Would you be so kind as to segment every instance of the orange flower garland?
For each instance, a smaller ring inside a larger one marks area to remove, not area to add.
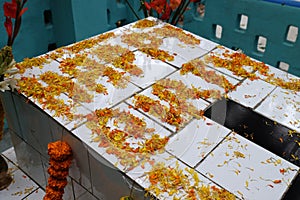
[[[72,150],[70,146],[65,142],[60,141],[56,141],[48,144],[48,154],[50,157],[48,172],[50,176],[48,179],[48,184],[46,188],[46,193],[43,199],[46,200],[62,200],[63,198],[64,189],[68,182],[67,183],[68,170],[71,164],[72,158]]]

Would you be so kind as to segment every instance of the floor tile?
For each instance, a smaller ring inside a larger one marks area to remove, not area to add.
[[[237,196],[246,199],[280,199],[286,191],[291,182],[294,178],[299,168],[268,151],[240,136],[236,134],[231,134],[195,169],[205,175],[209,176],[212,180]]]
[[[39,188],[40,189],[37,189],[34,191],[29,195],[22,200],[42,200],[45,195],[45,191]]]
[[[15,135],[12,135],[13,145],[14,143],[14,150],[15,148],[19,168],[21,169],[33,179],[37,184],[41,185],[45,185],[46,181],[43,171],[44,171],[40,153],[38,151],[28,144],[23,140]]]
[[[228,97],[232,100],[233,100],[247,107],[253,108],[258,105],[261,101],[275,89],[275,86],[261,80],[256,80],[252,81],[248,79],[247,79],[238,86],[236,90],[228,93]]]
[[[15,147],[12,147],[6,150],[7,151],[2,152],[2,155],[6,157],[8,159],[13,163],[14,163],[16,166],[18,162],[17,159],[16,154],[14,148]]]
[[[88,191],[75,181],[73,180],[72,179],[74,190],[75,199],[79,199],[79,197],[84,195],[85,193],[89,193]]]
[[[174,155],[181,160],[193,168],[198,163],[214,148],[215,148],[217,144],[229,134],[230,130],[218,124],[207,118],[205,118],[198,120],[194,120],[190,123],[182,130],[172,137],[166,147],[167,151]]]
[[[291,91],[283,89],[278,87],[255,109],[255,111],[279,123],[299,132],[300,132],[300,93],[298,94],[295,93]]]
[[[16,170],[12,175],[13,175],[13,180],[14,180],[10,186],[6,189],[1,191],[0,192],[1,199],[14,200],[19,200],[25,197],[33,191],[39,187],[26,175],[20,170]]]
[[[80,196],[77,198],[75,199],[80,200],[99,200],[91,194],[92,193],[86,192],[84,193]]]
[[[39,66],[34,66],[31,68],[29,68],[25,69],[25,72],[21,74],[17,74],[13,76],[17,79],[19,79],[22,77],[35,77],[37,78],[42,74],[50,70],[51,71],[60,75],[65,75],[60,71],[59,66],[60,65],[57,61],[49,59],[50,60],[46,60],[43,64],[42,62]]]
[[[11,174],[20,168],[17,167],[19,166],[17,166],[6,158],[4,157],[5,160],[8,166],[8,169],[7,174]]]

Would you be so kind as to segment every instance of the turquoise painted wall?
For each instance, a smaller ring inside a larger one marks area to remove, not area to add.
[[[258,59],[274,66],[278,66],[278,62],[284,62],[290,64],[289,72],[300,76],[300,42],[299,38],[294,42],[290,42],[285,39],[288,27],[291,25],[300,28],[300,8],[261,0],[202,0],[205,4],[205,16],[202,18],[196,15],[197,4],[191,4],[192,9],[187,12],[185,16],[184,28],[199,35],[219,43],[230,48],[234,47],[242,49],[247,55]],[[125,0],[91,0],[87,1],[79,0],[28,0],[27,4],[28,10],[23,16],[23,21],[21,29],[13,47],[15,57],[18,62],[25,57],[32,57],[45,53],[54,48],[70,44],[100,33],[116,28],[116,22],[120,21],[124,24],[137,20],[125,3]],[[0,46],[6,45],[7,36],[3,25],[4,21],[3,10],[0,8]],[[259,35],[267,38],[267,45],[264,52],[257,51],[257,39]],[[248,16],[248,28],[245,30],[239,28],[239,18],[241,14]],[[223,29],[221,38],[215,38],[215,25],[220,25]],[[133,0],[129,0],[137,11],[139,7],[139,1]],[[0,0],[1,7],[5,0]],[[143,13],[139,12],[139,16],[143,17]]]

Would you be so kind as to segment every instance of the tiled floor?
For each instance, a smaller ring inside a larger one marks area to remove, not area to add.
[[[14,149],[13,147],[12,147],[2,152],[2,156],[4,156],[9,166],[9,172],[12,176],[13,177],[13,181],[8,188],[4,189],[5,190],[0,191],[0,199],[11,200],[38,200],[42,199],[45,193],[43,189],[42,189],[27,175],[18,167],[18,165]]]

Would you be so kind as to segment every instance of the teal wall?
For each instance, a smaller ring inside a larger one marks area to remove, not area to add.
[[[300,28],[300,8],[259,0],[205,0],[205,16],[202,18],[196,15],[196,4],[191,4],[192,9],[186,12],[185,16],[184,29],[188,30],[206,38],[210,39],[230,48],[234,47],[241,49],[248,55],[257,59],[277,67],[279,62],[284,62],[290,64],[289,72],[300,76],[300,42],[299,38],[294,42],[290,42],[285,40],[287,30],[290,25]],[[26,4],[28,11],[24,14],[21,29],[13,47],[15,57],[18,62],[25,57],[33,57],[47,52],[48,50],[75,42],[106,31],[116,28],[116,22],[121,21],[124,25],[137,19],[126,5],[124,0],[91,0],[87,1],[81,0],[28,0]],[[4,26],[3,27],[4,19],[3,10],[0,9],[0,43],[1,46],[5,46],[7,38]],[[257,51],[257,36],[262,36],[267,38],[267,45],[264,52]],[[248,26],[246,30],[239,29],[239,16],[242,14],[248,16]],[[215,38],[215,25],[220,25],[223,29],[221,39]],[[130,0],[137,11],[139,7],[139,1],[135,0]],[[51,13],[51,18],[45,21],[44,12]],[[0,0],[1,7],[5,0]],[[139,12],[140,17],[143,17],[143,13]]]
[[[25,12],[22,18],[22,25],[18,36],[13,45],[14,56],[17,61],[21,61],[24,57],[33,57],[45,53],[54,48],[70,44],[103,32],[116,28],[116,22],[120,20],[124,23],[128,23],[127,18],[129,14],[124,2],[118,3],[112,0],[89,0],[88,2],[83,0],[28,0],[25,6],[29,10]],[[3,12],[2,6],[5,0],[0,0],[1,7],[0,12],[0,45],[1,47],[5,45],[7,41],[7,37],[4,25],[5,18]],[[51,13],[51,17],[45,17],[44,12]]]
[[[234,47],[242,50],[248,55],[278,68],[279,61],[289,64],[289,72],[300,76],[300,41],[299,36],[295,42],[286,41],[286,37],[289,26],[293,26],[300,28],[300,8],[291,6],[283,5],[276,3],[254,0],[206,0],[205,7],[205,15],[202,19],[192,14],[192,20],[188,21],[184,26],[185,29],[221,44],[230,48]],[[266,37],[267,41],[265,52],[261,52],[257,50],[258,36]],[[239,26],[241,14],[248,16],[248,26],[246,30],[241,29]],[[215,33],[215,25],[219,25],[223,27],[222,36],[220,39],[216,38]]]

